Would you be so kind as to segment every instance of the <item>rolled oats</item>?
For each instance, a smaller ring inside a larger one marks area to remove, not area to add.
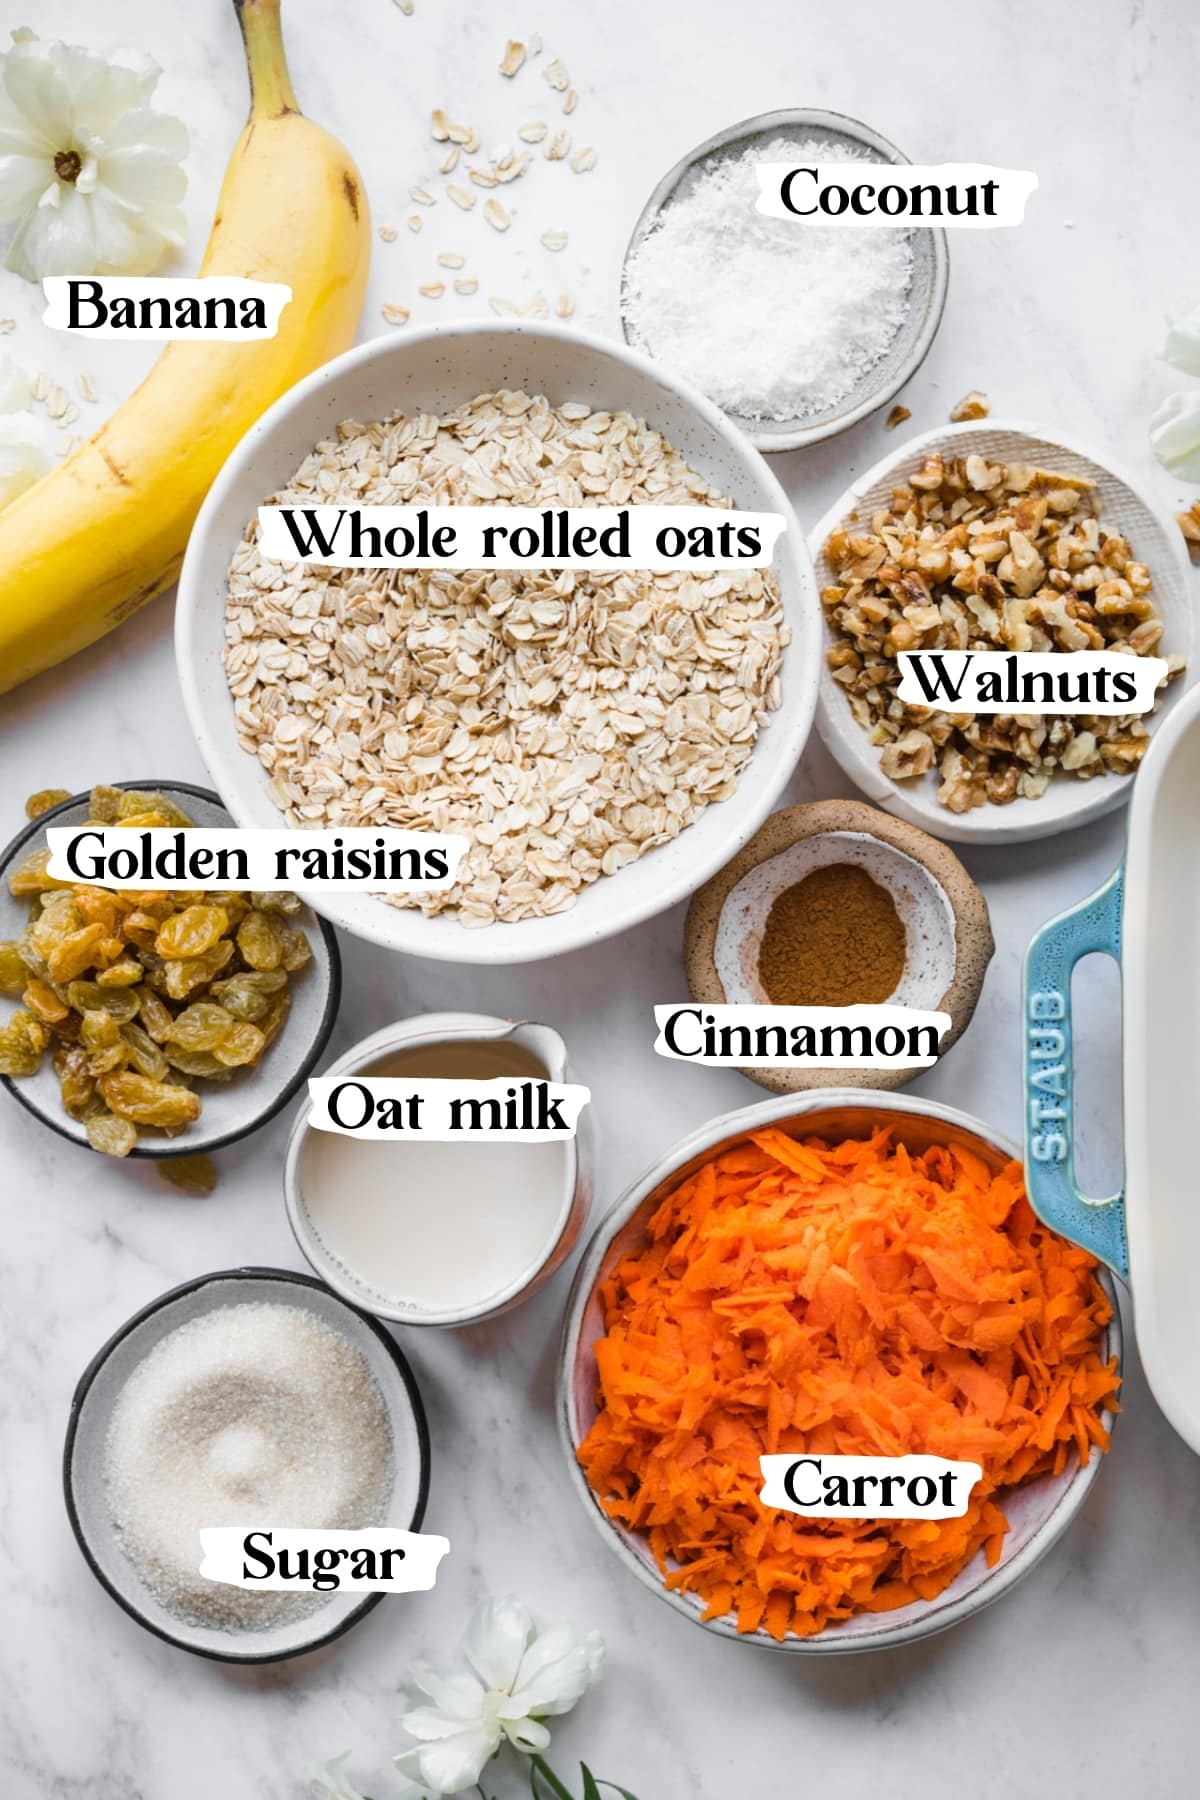
[[[779,694],[780,664],[788,636],[777,582],[770,571],[504,570],[333,569],[264,562],[251,524],[230,565],[224,662],[241,744],[269,773],[271,795],[290,825],[305,828],[377,824],[463,834],[471,841],[454,887],[442,893],[386,897],[391,904],[454,914],[469,927],[556,913],[571,905],[583,888],[679,835],[710,802],[728,799]],[[275,503],[588,505],[727,504],[656,431],[631,416],[504,391],[479,397],[446,417],[397,415],[365,427],[348,420],[311,452]]]

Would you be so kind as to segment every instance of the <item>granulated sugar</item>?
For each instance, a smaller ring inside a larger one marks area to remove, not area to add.
[[[287,1621],[326,1602],[328,1594],[257,1592],[202,1579],[200,1528],[363,1528],[382,1522],[392,1486],[392,1436],[381,1392],[363,1354],[338,1331],[301,1306],[256,1302],[223,1307],[189,1321],[166,1336],[132,1374],[113,1412],[107,1443],[106,1476],[110,1509],[127,1555],[164,1607],[189,1622],[221,1627],[264,1627]]]
[[[769,218],[754,210],[759,189],[754,167],[758,162],[828,163],[854,160],[836,144],[782,139],[749,147],[737,156],[714,156],[692,171],[628,259],[624,290],[625,316],[638,342],[730,412],[767,422],[806,418],[838,404],[885,355],[906,315],[913,268],[911,233],[904,229],[817,226],[806,220]]]

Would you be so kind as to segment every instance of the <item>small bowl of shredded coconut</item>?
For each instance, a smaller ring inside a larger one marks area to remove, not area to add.
[[[821,226],[800,218],[777,219],[757,212],[757,163],[819,164],[908,161],[888,140],[844,115],[800,108],[774,112],[731,126],[696,148],[663,178],[644,209],[626,251],[621,300],[625,339],[698,386],[765,452],[795,448],[834,435],[889,401],[922,363],[939,326],[948,280],[948,252],[941,228]]]

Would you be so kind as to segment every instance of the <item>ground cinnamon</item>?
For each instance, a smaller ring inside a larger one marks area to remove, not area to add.
[[[906,959],[906,933],[891,894],[855,863],[835,863],[819,868],[779,894],[768,912],[759,955],[759,976],[771,1003],[800,1006],[874,1004],[885,1002],[899,985]]]

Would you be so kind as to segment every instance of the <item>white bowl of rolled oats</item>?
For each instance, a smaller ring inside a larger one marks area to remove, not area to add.
[[[988,419],[939,428],[906,442],[861,476],[811,533],[809,542],[822,594],[826,649],[818,707],[818,732],[843,770],[871,800],[898,817],[951,841],[1018,842],[1055,834],[1112,811],[1127,801],[1134,775],[1157,724],[1189,684],[1193,633],[1190,580],[1180,533],[1110,462],[1056,435]],[[1153,712],[1140,717],[960,715],[909,706],[896,698],[902,650],[1120,651],[1166,658],[1170,673]]]
[[[294,884],[315,909],[356,935],[408,953],[462,962],[510,963],[551,956],[612,936],[683,899],[727,861],[767,817],[794,768],[812,725],[819,679],[821,616],[809,554],[782,489],[745,438],[701,395],[629,347],[558,325],[486,322],[408,330],[356,348],[293,388],[249,431],[214,484],[192,534],[178,592],[176,644],[186,709],[216,786],[239,825],[305,828],[389,825],[464,834],[471,842],[452,890],[418,896],[332,895]],[[260,559],[254,522],[259,504],[319,501],[370,504],[727,504],[786,516],[772,569],[719,573],[344,570]]]

